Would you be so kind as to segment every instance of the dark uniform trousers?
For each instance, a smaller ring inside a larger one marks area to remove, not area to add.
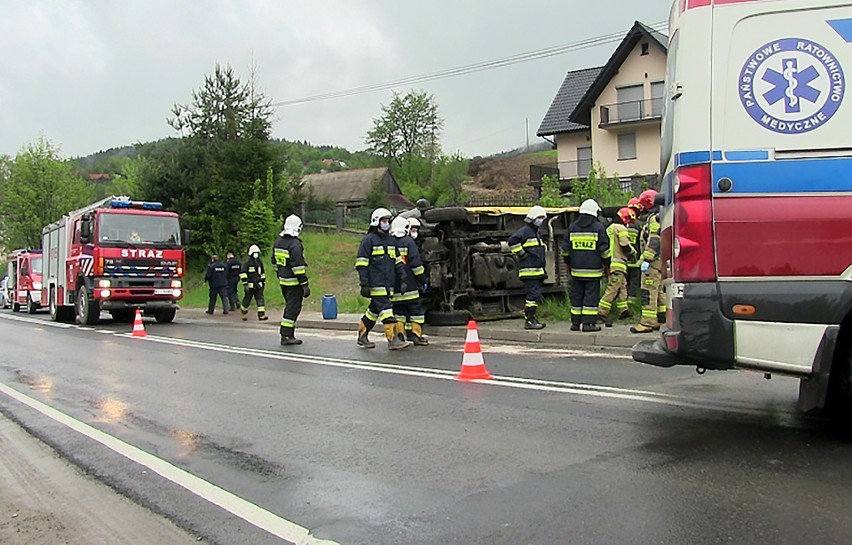
[[[223,305],[223,312],[228,313],[229,309],[228,292],[228,288],[226,284],[225,286],[209,287],[209,293],[208,313],[213,313],[217,302],[217,298],[221,298]]]
[[[572,306],[571,313],[572,323],[576,325],[582,324],[594,324],[597,320],[597,311],[600,295],[601,277],[582,277],[572,276],[571,281],[571,298]]]
[[[252,288],[247,285],[244,288],[244,296],[241,308],[247,311],[251,303],[252,299],[254,299],[258,307],[258,312],[261,313],[265,311],[265,305],[264,288],[260,287],[255,283]]]
[[[375,326],[377,321],[381,321],[384,324],[396,323],[396,319],[394,314],[393,305],[388,296],[376,296],[370,298],[370,303],[362,318],[368,332]]]
[[[293,337],[295,328],[296,321],[301,312],[304,298],[304,286],[298,285],[281,285],[281,290],[285,301],[285,305],[282,318],[280,325],[280,333],[281,337]]]

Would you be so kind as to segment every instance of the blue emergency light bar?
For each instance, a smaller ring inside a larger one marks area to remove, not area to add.
[[[110,203],[111,208],[140,208],[150,210],[163,210],[163,205],[159,202],[136,201],[113,199]]]

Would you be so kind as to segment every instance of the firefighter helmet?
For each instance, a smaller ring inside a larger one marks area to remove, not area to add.
[[[654,207],[657,193],[654,189],[647,189],[640,194],[639,199],[640,203],[645,211],[649,210]]]
[[[254,254],[260,254],[260,248],[256,245],[251,245],[248,250],[248,254],[251,256],[254,256]]]
[[[392,221],[390,231],[391,235],[397,238],[401,238],[408,235],[409,229],[409,223],[407,219],[400,216],[398,216]]]
[[[542,206],[536,205],[530,208],[526,215],[525,220],[527,223],[531,223],[536,219],[542,217],[546,217],[546,210]]]
[[[638,197],[633,197],[628,200],[627,207],[631,209],[638,213],[642,211],[642,205]]]
[[[408,218],[409,226],[409,235],[412,239],[416,239],[418,235],[420,226],[421,226],[421,222],[416,218]]]
[[[408,218],[409,226],[410,227],[414,227],[418,228],[421,226],[421,222],[416,218]]]
[[[302,221],[297,215],[291,214],[286,218],[284,223],[283,234],[289,235],[294,237],[298,237],[302,229]]]
[[[637,215],[634,209],[628,207],[624,207],[618,210],[617,214],[622,223],[626,225],[633,221],[636,221]]]
[[[597,202],[593,199],[587,199],[579,206],[579,214],[584,215],[582,214],[589,215],[595,217],[600,213],[601,209]]]
[[[380,220],[384,218],[391,218],[392,214],[388,209],[384,208],[378,208],[373,211],[371,215],[370,226],[375,227],[379,226]]]

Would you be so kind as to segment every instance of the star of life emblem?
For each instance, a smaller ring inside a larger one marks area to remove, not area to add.
[[[837,58],[824,47],[810,40],[799,38],[783,38],[765,44],[752,53],[745,62],[740,72],[738,83],[738,93],[742,104],[749,116],[767,130],[783,134],[800,134],[814,130],[825,124],[838,110],[843,100],[846,84],[843,70]]]

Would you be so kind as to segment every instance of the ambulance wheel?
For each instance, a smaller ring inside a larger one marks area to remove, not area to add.
[[[89,297],[88,289],[84,285],[79,288],[75,305],[76,311],[76,323],[82,325],[93,325],[98,322],[100,313],[99,305],[97,301]]]
[[[27,296],[27,312],[30,314],[35,314],[38,308],[38,307],[34,302],[31,297],[29,293]]]
[[[170,323],[174,320],[176,313],[176,309],[172,308],[172,309],[161,310],[156,312],[155,317],[157,323]]]

